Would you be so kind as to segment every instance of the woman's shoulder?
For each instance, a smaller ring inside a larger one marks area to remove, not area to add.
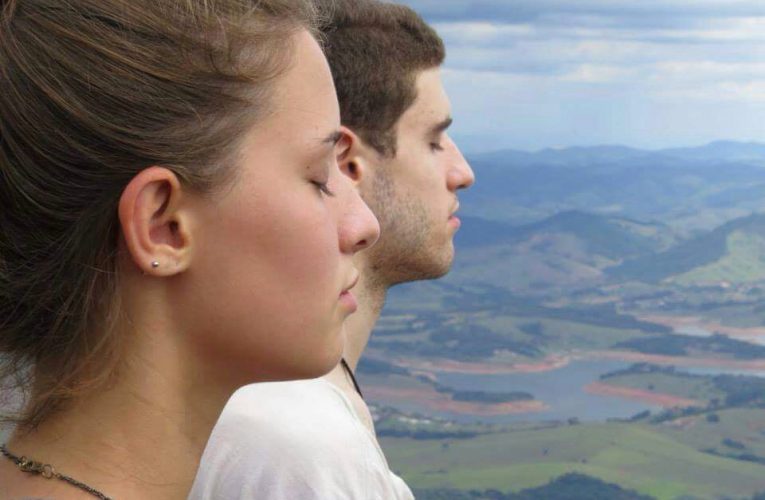
[[[278,450],[287,445],[293,449],[343,446],[347,442],[358,442],[362,429],[343,395],[323,378],[297,381],[253,384],[238,390],[226,406],[213,432],[210,442],[223,440],[245,446],[252,444],[261,449],[264,445],[271,444]]]
[[[345,401],[342,396],[332,385],[322,378],[317,379],[262,383],[252,384],[239,389],[230,399],[223,411],[221,420],[232,418],[245,418],[262,419],[276,416],[297,418],[308,413],[314,416],[321,414],[338,418],[345,415]]]
[[[240,485],[234,498],[243,498],[241,491],[261,491],[265,489],[274,493],[274,498],[362,498],[363,495],[338,496],[330,492],[362,492],[367,490],[374,476],[375,450],[359,424],[346,407],[341,395],[327,382],[321,379],[306,381],[249,385],[237,393],[227,406],[214,430],[203,455],[191,498],[222,498],[221,492],[234,485]],[[295,494],[294,488],[309,488],[299,495]],[[275,492],[290,492],[281,496]]]

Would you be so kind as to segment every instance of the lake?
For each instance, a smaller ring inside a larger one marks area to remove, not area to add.
[[[626,418],[647,409],[656,410],[660,408],[642,402],[587,393],[584,389],[588,384],[599,381],[600,375],[629,367],[632,363],[610,360],[588,360],[584,361],[574,361],[561,368],[545,372],[502,374],[493,375],[434,372],[440,383],[458,390],[492,392],[507,392],[520,391],[529,393],[549,407],[548,410],[495,416],[481,416],[445,411],[434,411],[414,399],[406,398],[382,398],[373,402],[398,408],[402,410],[437,416],[461,422],[479,421],[495,423],[527,421],[564,420],[571,418],[577,418],[582,421],[601,421],[611,418]],[[362,389],[365,378],[361,375]]]
[[[603,421],[613,418],[628,418],[644,410],[661,411],[662,407],[645,402],[618,397],[593,394],[586,392],[585,387],[594,382],[599,382],[601,375],[629,367],[633,363],[613,360],[578,360],[558,369],[545,372],[486,375],[439,372],[435,373],[440,383],[458,390],[492,392],[507,392],[520,391],[529,393],[548,406],[548,410],[495,416],[483,416],[447,411],[434,411],[415,398],[397,397],[372,398],[373,402],[398,408],[405,411],[437,416],[460,422],[473,422],[506,423],[524,421],[566,420],[570,418],[577,418],[581,421]],[[697,374],[712,375],[726,373],[765,376],[764,372],[747,372],[739,370],[720,368],[696,367],[678,370]],[[365,377],[361,375],[360,379],[363,390]]]

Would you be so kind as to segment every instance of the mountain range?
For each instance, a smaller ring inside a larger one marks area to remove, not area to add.
[[[536,222],[561,212],[582,211],[668,225],[687,234],[704,231],[735,218],[765,210],[765,145],[755,143],[717,142],[696,148],[680,148],[657,151],[646,151],[619,146],[581,147],[562,149],[549,149],[533,153],[510,150],[470,156],[469,160],[476,173],[477,183],[461,195],[465,214],[511,224],[515,226]]]
[[[452,275],[447,280],[461,284],[480,283],[489,284],[521,292],[539,288],[584,286],[633,281],[657,283],[667,280],[686,285],[700,285],[724,282],[738,283],[765,280],[765,214],[754,214],[728,221],[720,226],[688,238],[682,238],[671,227],[658,223],[646,223],[624,218],[569,210],[538,222],[519,226],[468,216],[463,218],[462,228],[455,239],[457,258]]]

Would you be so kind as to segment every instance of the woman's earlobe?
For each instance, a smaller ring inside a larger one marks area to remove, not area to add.
[[[133,262],[145,275],[166,276],[178,273],[187,267],[189,254],[190,236],[184,222],[186,214],[181,202],[182,194],[182,186],[173,172],[161,167],[152,167],[141,172],[133,178],[124,191],[119,203],[119,217],[124,240]]]

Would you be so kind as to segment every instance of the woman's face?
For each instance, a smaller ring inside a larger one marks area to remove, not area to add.
[[[296,35],[295,60],[276,83],[273,110],[246,135],[238,161],[238,177],[233,186],[210,200],[199,200],[199,227],[193,229],[193,264],[179,278],[183,301],[184,331],[192,332],[196,351],[210,369],[222,369],[234,378],[247,377],[241,382],[317,377],[329,371],[339,360],[344,345],[343,322],[356,308],[346,292],[359,276],[351,256],[375,242],[379,234],[379,225],[350,182],[336,167],[336,137],[340,124],[338,104],[330,71],[319,45],[307,32]],[[324,184],[333,195],[325,193]]]

